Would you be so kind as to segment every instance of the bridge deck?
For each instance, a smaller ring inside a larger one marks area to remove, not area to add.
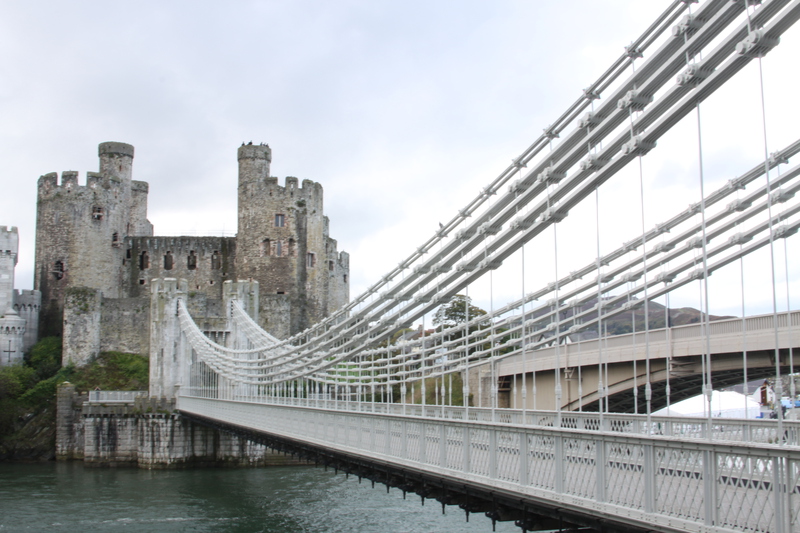
[[[791,314],[791,327],[787,327],[787,314],[783,313],[777,316],[777,329],[771,314],[748,317],[744,320],[737,318],[711,322],[707,336],[705,324],[694,324],[621,335],[545,348],[527,353],[525,363],[520,355],[501,360],[497,366],[498,376],[506,376],[535,371],[550,371],[558,367],[562,368],[643,361],[649,356],[651,360],[701,355],[709,352],[713,354],[738,353],[745,351],[753,352],[800,346],[800,312],[794,310]]]
[[[800,513],[800,448],[795,446],[725,442],[651,434],[629,434],[613,431],[590,431],[561,427],[529,427],[521,425],[334,410],[180,396],[177,409],[224,423],[347,453],[373,462],[418,469],[492,490],[511,492],[533,501],[588,514],[620,524],[660,531],[789,531],[790,524],[797,524]]]

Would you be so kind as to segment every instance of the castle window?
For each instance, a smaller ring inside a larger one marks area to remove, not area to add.
[[[126,259],[131,259],[131,250],[129,247],[126,252]]]
[[[278,240],[277,242],[276,240],[275,254],[277,257],[281,257],[282,255],[282,241]]]
[[[104,215],[104,209],[101,207],[96,206],[92,208],[92,218],[95,220],[102,220]]]
[[[116,231],[112,235],[112,246],[115,247],[119,247],[121,243],[120,242],[119,235]]]
[[[316,255],[312,252],[308,252],[306,258],[306,266],[310,268],[314,267],[316,263]]]
[[[64,266],[62,261],[56,261],[54,264],[53,270],[53,274],[56,280],[59,280],[63,278],[64,272]]]
[[[348,281],[348,275],[346,274],[345,273],[343,277],[344,283],[347,283]]]
[[[328,263],[328,267],[329,271],[333,271],[335,267],[335,264],[333,260],[329,260]]]
[[[285,225],[285,215],[283,214],[276,214],[275,217],[275,226],[278,227],[284,227]]]
[[[150,262],[149,255],[147,251],[143,251],[140,255],[139,260],[139,266],[140,270],[145,270],[149,268],[150,266]]]
[[[195,251],[190,251],[189,255],[187,258],[187,269],[190,270],[195,270],[197,266],[197,257]]]
[[[146,279],[140,279],[139,282],[140,285],[145,285],[146,283]]]
[[[215,251],[212,253],[211,260],[211,267],[213,270],[217,270],[221,268],[221,259],[219,251]]]
[[[172,270],[174,262],[174,259],[171,251],[167,251],[165,255],[164,256],[164,269],[167,270]]]
[[[287,256],[292,257],[297,255],[295,245],[295,240],[291,238],[288,241],[288,252]]]
[[[279,295],[282,295],[286,293],[283,291],[277,291],[278,296]]]
[[[271,255],[270,239],[267,238],[262,241],[259,246],[260,250],[259,249],[261,258],[262,257]]]

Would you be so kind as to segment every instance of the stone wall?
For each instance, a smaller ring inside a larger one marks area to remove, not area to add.
[[[26,321],[26,328],[23,339],[23,351],[27,353],[30,349],[38,340],[38,330],[39,316],[41,305],[41,292],[33,290],[24,290],[20,291],[14,290],[14,308],[20,317]]]
[[[492,389],[493,383],[491,369],[491,365],[487,363],[483,365],[471,368],[469,372],[469,391],[473,398],[473,406],[486,408],[492,406]],[[498,407],[508,407],[508,395],[502,397],[503,405],[499,405],[501,399],[498,395]]]
[[[99,351],[115,351],[140,354],[145,356],[149,354],[149,337],[150,303],[148,298],[103,298],[101,304]]]
[[[59,385],[57,393],[56,442],[56,460],[82,460],[84,456],[85,435],[83,418],[81,415],[84,404],[89,396],[85,393],[77,394],[74,385],[66,382]]]
[[[100,290],[83,287],[71,287],[65,290],[63,328],[63,339],[62,364],[66,365],[71,363],[77,366],[83,366],[89,363],[100,352],[102,299],[102,294]]]
[[[151,469],[202,466],[260,466],[302,464],[302,462],[282,455],[262,445],[256,444],[236,436],[196,424],[174,411],[174,402],[146,398],[137,400],[134,404],[115,405],[89,404],[86,394],[77,394],[73,385],[66,383],[59,386],[58,397],[56,460],[83,460],[85,464],[93,466],[134,466]]]
[[[123,292],[125,297],[149,297],[149,283],[152,279],[165,277],[186,279],[190,291],[202,293],[213,299],[221,299],[222,287],[225,280],[236,280],[235,262],[236,252],[236,239],[231,237],[151,237],[132,237],[125,240],[126,253]]]

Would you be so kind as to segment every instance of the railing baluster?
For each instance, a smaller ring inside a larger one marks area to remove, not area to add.
[[[595,465],[596,487],[595,492],[597,501],[602,503],[606,502],[606,470],[607,466],[606,457],[606,442],[601,439],[595,439]]]

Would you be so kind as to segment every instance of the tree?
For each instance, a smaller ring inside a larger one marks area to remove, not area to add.
[[[433,319],[433,323],[437,326],[438,331],[449,328],[455,327],[468,321],[472,321],[477,317],[481,317],[487,314],[484,310],[471,304],[471,299],[464,295],[459,294],[452,297],[450,301],[446,304],[441,306],[436,312]],[[490,321],[486,319],[478,322],[469,327],[470,333],[490,327]],[[450,338],[456,339],[462,337],[462,331],[451,333]]]

